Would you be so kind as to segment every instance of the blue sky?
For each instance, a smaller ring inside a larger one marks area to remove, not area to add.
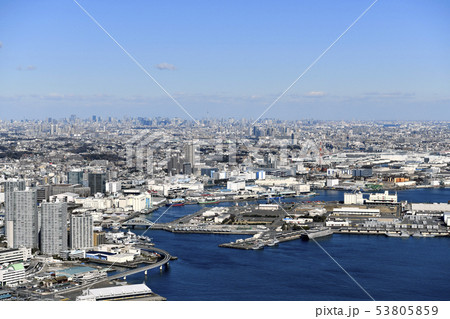
[[[285,90],[374,0],[341,1],[329,0],[303,1],[134,1],[79,0],[80,4],[93,16],[196,118],[213,117],[234,117],[257,118],[272,101]],[[363,119],[450,120],[450,0],[379,0],[372,8],[270,111],[264,116],[285,119]],[[84,118],[95,114],[105,116],[153,116],[188,117],[164,92],[133,63],[108,36],[95,25],[72,0],[37,1],[3,0],[0,4],[0,119],[57,118],[75,114]]]

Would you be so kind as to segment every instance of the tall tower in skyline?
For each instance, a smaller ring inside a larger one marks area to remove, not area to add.
[[[191,142],[185,146],[185,161],[186,163],[190,163],[192,168],[195,166],[195,147],[194,143]]]
[[[62,251],[67,250],[67,203],[46,203],[42,203],[41,226],[41,245],[40,249],[43,254],[51,255],[58,254]]]
[[[20,246],[24,246],[28,248],[38,248],[38,226],[37,195],[36,189],[29,189],[31,190],[17,191],[13,192],[13,221],[12,247],[17,248]],[[10,237],[9,229],[8,231],[8,236]]]
[[[168,162],[168,163],[167,167],[169,176],[173,176],[181,172],[181,165],[180,160],[177,154],[174,155],[172,155]]]
[[[13,195],[14,191],[25,191],[25,180],[9,180],[4,182],[5,202],[5,235],[7,239],[7,244],[9,248],[13,248],[13,232],[14,206]]]

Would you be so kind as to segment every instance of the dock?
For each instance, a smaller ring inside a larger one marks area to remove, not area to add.
[[[323,237],[330,236],[334,233],[332,229],[331,228],[323,227],[324,228],[313,229],[309,231],[302,234],[301,237],[301,238],[305,240],[309,240]]]
[[[271,232],[260,233],[260,236],[243,239],[239,239],[234,242],[220,244],[219,247],[228,248],[240,249],[247,250],[255,250],[262,249],[265,247],[270,247],[278,245],[280,243],[300,239],[312,239],[329,236],[335,232],[331,229],[326,227],[314,229],[308,231],[304,230],[283,232],[279,233]]]

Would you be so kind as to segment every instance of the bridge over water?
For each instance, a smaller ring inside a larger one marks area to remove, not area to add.
[[[139,246],[137,245],[136,247],[141,249],[142,250],[156,252],[160,253],[163,257],[164,258],[156,263],[124,271],[114,275],[106,277],[105,280],[110,280],[122,278],[126,279],[126,277],[137,273],[144,272],[146,275],[148,270],[156,268],[160,268],[164,265],[168,265],[172,257],[167,251],[158,248],[143,246]]]
[[[153,226],[154,224],[154,223],[145,218],[141,217],[135,217],[123,223],[122,226],[133,227],[145,227],[149,228]]]

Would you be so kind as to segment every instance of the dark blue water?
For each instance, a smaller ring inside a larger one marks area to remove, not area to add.
[[[167,250],[180,259],[171,262],[168,270],[151,270],[145,281],[154,291],[170,300],[370,300],[369,296],[329,257],[314,242],[294,241],[283,243],[276,247],[267,247],[262,250],[254,251],[237,250],[217,247],[221,243],[233,241],[244,236],[234,235],[177,234],[162,231],[150,230],[145,233],[152,237],[157,246]],[[403,239],[380,236],[346,235],[341,234],[320,240],[320,244],[375,300],[450,300],[450,284],[447,279],[447,270],[450,263],[450,238],[415,238]],[[417,202],[448,202],[450,189],[428,189],[426,190],[410,190],[398,192],[399,199]],[[165,222],[194,212],[202,207],[194,206],[173,207],[157,222]],[[321,195],[309,200],[343,200],[343,191],[320,191]],[[145,279],[143,273],[126,278],[131,283],[141,283]],[[163,207],[151,215],[152,220],[158,218],[167,208]],[[232,203],[221,203],[220,205],[232,205]],[[135,230],[139,234],[145,230]]]
[[[431,188],[427,189],[414,189],[395,191],[390,191],[390,194],[397,192],[399,201],[417,202],[424,203],[443,202],[447,203],[450,199],[450,188]],[[314,191],[320,194],[318,195],[307,199],[303,198],[300,198],[301,200],[306,201],[343,201],[345,191],[333,190],[317,190],[319,191]],[[292,198],[287,198],[282,201],[292,201]],[[299,198],[295,198],[295,202],[299,200]]]

